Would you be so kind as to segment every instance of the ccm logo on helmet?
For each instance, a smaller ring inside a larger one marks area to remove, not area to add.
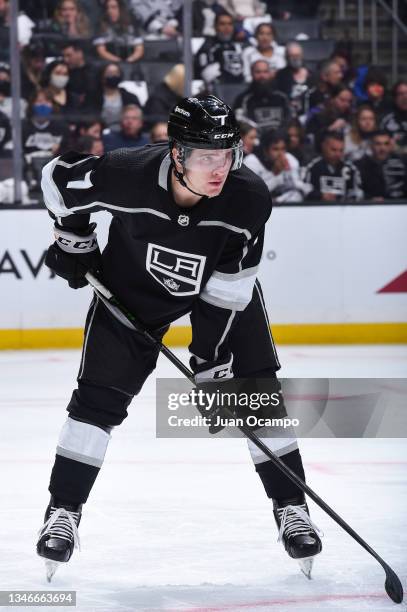
[[[176,106],[174,110],[174,112],[178,112],[178,113],[188,117],[190,117],[190,113],[187,111],[177,106]]]
[[[235,136],[234,135],[233,131],[232,133],[219,134],[215,134],[214,137],[214,139],[222,139],[231,137]]]

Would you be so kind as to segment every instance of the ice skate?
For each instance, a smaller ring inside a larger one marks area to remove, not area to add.
[[[81,505],[71,505],[59,502],[52,496],[45,514],[45,522],[39,533],[39,539],[37,543],[37,554],[45,558],[47,582],[51,582],[52,578],[60,564],[68,562],[75,548],[80,549],[80,543],[79,539],[78,528],[81,518]]]
[[[322,551],[322,544],[318,534],[323,534],[311,520],[304,496],[300,496],[294,498],[273,500],[275,520],[279,529],[278,541],[282,541],[286,550],[290,557],[297,560],[300,566],[301,570],[308,579],[311,579],[311,575],[314,557]]]

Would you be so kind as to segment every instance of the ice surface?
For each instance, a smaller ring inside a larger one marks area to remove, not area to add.
[[[222,612],[337,610],[352,612],[407,609],[392,603],[384,593],[384,573],[377,562],[310,501],[313,519],[325,533],[323,554],[314,561],[313,581],[308,581],[278,543],[271,507],[252,465],[244,439],[174,440],[154,439],[155,380],[152,376],[129,410],[129,417],[113,434],[104,465],[85,509],[80,529],[82,551],[56,573],[51,589],[77,590],[77,612],[145,611]],[[66,415],[64,410],[73,388],[79,361],[78,351],[0,352],[0,409],[1,413],[0,472],[1,499],[0,510],[0,590],[49,589],[42,560],[36,556],[34,545],[48,499],[47,487],[58,434]],[[301,447],[309,484],[350,523],[397,572],[405,585],[407,562],[407,443],[403,439],[351,440],[301,440]],[[279,352],[285,376],[330,376],[405,377],[407,373],[407,346],[335,347],[300,347],[282,347]],[[161,357],[156,374],[163,377],[179,376],[171,364]],[[185,350],[176,350],[180,357],[186,359]]]

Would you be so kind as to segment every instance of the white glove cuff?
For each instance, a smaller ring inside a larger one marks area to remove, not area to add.
[[[229,362],[216,365],[206,370],[199,372],[195,374],[195,383],[198,384],[206,382],[215,382],[229,379],[233,378],[232,365],[233,357],[231,357]]]
[[[88,236],[79,236],[68,231],[57,228],[54,228],[55,239],[59,247],[62,250],[68,253],[74,254],[89,253],[96,250],[98,247],[96,233],[94,232]]]

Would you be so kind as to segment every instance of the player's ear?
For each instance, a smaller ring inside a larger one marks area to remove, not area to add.
[[[182,164],[181,164],[179,160],[180,156],[180,153],[177,147],[177,146],[174,145],[171,150],[172,159],[174,160],[174,163],[177,171],[182,172],[183,170]]]

